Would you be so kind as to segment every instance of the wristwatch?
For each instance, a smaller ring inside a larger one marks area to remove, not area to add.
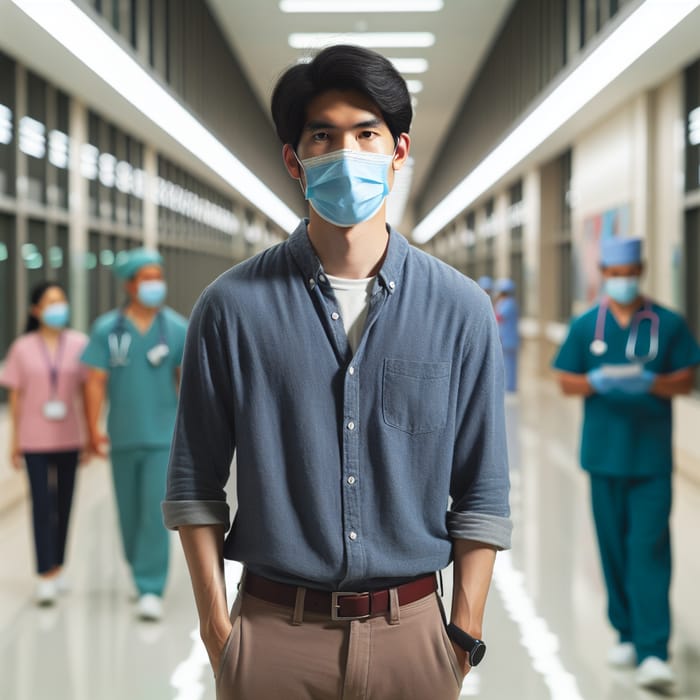
[[[473,637],[453,623],[447,624],[447,634],[450,639],[467,653],[470,666],[475,668],[482,660],[486,652],[486,645],[483,641]]]

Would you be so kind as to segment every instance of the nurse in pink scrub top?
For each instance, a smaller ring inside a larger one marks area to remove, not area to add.
[[[57,282],[43,282],[32,290],[30,312],[25,331],[11,346],[0,374],[0,384],[9,389],[11,423],[10,460],[15,469],[21,469],[23,460],[26,465],[31,491],[37,571],[39,576],[36,598],[39,605],[52,605],[65,583],[62,573],[68,527],[79,455],[86,439],[83,391],[86,375],[79,359],[88,339],[84,334],[68,328],[69,308],[63,288]]]

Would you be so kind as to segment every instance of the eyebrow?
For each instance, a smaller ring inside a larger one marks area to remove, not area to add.
[[[307,131],[312,131],[320,129],[327,129],[329,130],[341,128],[332,123],[319,120],[312,120],[305,125],[304,130]],[[349,128],[354,129],[373,127],[378,127],[383,124],[383,120],[376,118],[360,122]]]

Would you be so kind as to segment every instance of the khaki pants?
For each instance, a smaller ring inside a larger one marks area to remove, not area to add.
[[[436,593],[399,608],[395,594],[388,613],[360,620],[333,621],[327,616],[297,611],[296,616],[292,609],[263,601],[245,593],[240,593],[231,611],[232,632],[224,649],[216,681],[216,700],[457,700],[463,679],[454,651],[445,630]]]

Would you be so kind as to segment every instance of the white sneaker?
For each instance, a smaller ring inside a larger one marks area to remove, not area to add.
[[[637,661],[635,648],[633,644],[629,642],[623,642],[617,644],[609,649],[607,657],[608,664],[615,667],[634,667]]]
[[[163,613],[162,604],[162,599],[158,596],[154,594],[144,594],[139,598],[138,605],[138,614],[141,619],[147,621],[159,621],[162,617]]]
[[[668,694],[672,693],[675,689],[676,681],[675,675],[672,670],[669,664],[657,657],[646,657],[637,669],[635,679],[638,686]]]
[[[61,595],[69,593],[71,589],[70,581],[69,580],[64,573],[60,573],[55,578],[57,593]]]
[[[48,606],[52,605],[56,602],[57,594],[58,593],[56,583],[54,579],[41,578],[38,583],[37,586],[35,599],[37,604],[41,606]]]

